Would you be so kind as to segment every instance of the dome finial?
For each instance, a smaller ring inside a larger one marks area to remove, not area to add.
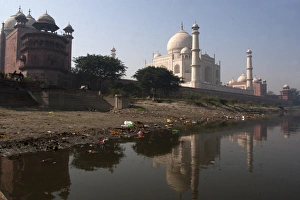
[[[19,12],[21,12],[21,6],[19,4]]]
[[[29,16],[31,14],[31,10],[29,8]]]
[[[183,30],[183,22],[181,22],[181,30]]]

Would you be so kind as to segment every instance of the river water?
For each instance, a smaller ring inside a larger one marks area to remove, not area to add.
[[[0,161],[0,176],[1,182],[0,189],[7,199],[29,199],[33,200],[72,199],[86,200],[91,199],[120,200],[147,199],[151,200],[158,199],[168,200],[183,199],[225,199],[286,200],[300,199],[300,117],[283,117],[278,119],[249,122],[224,130],[216,130],[208,132],[199,131],[195,128],[183,131],[180,136],[172,133],[172,137],[163,137],[158,140],[155,136],[140,139],[136,142],[130,142],[118,144],[109,143],[104,145],[79,145],[72,148],[53,152],[44,152],[27,154],[10,157],[2,157]]]

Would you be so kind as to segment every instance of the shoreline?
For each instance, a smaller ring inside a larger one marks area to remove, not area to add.
[[[14,109],[0,108],[0,156],[8,156],[30,152],[53,150],[67,148],[77,144],[85,144],[89,143],[98,144],[100,139],[107,139],[112,140],[124,137],[137,137],[136,133],[140,130],[145,131],[151,131],[168,128],[184,126],[202,126],[222,122],[241,121],[249,119],[259,119],[263,117],[280,114],[282,110],[274,107],[245,107],[245,105],[237,106],[211,106],[201,107],[184,102],[164,103],[158,103],[146,100],[134,102],[133,107],[120,110],[112,110],[108,112],[76,111],[66,111],[44,110],[37,108]],[[121,129],[125,121],[129,121],[134,122],[135,128],[128,133],[127,129]]]

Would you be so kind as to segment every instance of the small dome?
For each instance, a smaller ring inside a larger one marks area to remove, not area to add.
[[[192,48],[192,36],[187,33],[187,32],[182,29],[181,30],[177,32],[174,36],[172,36],[168,42],[167,46],[167,50],[169,54],[173,52],[174,53],[180,53],[181,50],[185,47]]]
[[[197,23],[194,23],[192,27],[193,28],[199,28],[199,27]]]
[[[246,53],[249,54],[253,53],[252,52],[249,48]]]
[[[35,23],[34,23],[31,25],[37,29],[37,30],[44,31],[48,32],[49,31],[53,32],[59,29],[59,27],[55,24],[55,20],[49,15],[47,13],[46,11],[46,13],[38,17]]]
[[[48,13],[47,15],[47,11],[46,13],[38,17],[36,21],[40,23],[46,23],[56,25],[55,21]]]
[[[183,54],[190,54],[191,53],[191,49],[187,47],[184,47],[181,51],[180,53]]]
[[[258,78],[255,76],[253,79],[253,83],[257,83],[260,82]]]
[[[153,58],[156,58],[162,55],[158,52],[159,53],[154,54]]]
[[[68,24],[63,30],[66,32],[70,33],[74,32],[74,30],[70,24],[69,22]]]
[[[30,12],[26,17],[28,21],[26,24],[28,26],[26,27],[35,28],[31,25],[37,21],[30,15]]]
[[[283,87],[283,89],[290,89],[290,88],[288,84],[285,84]]]
[[[237,80],[237,82],[246,82],[247,80],[247,78],[244,72]]]
[[[236,82],[233,78],[228,82],[228,85],[230,85]]]
[[[16,20],[18,21],[22,21],[23,20],[27,21],[27,19],[25,15],[21,12],[20,13],[19,11],[15,17]]]

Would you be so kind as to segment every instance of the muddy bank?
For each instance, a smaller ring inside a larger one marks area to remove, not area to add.
[[[223,122],[242,121],[265,117],[271,115],[278,115],[283,112],[280,108],[268,107],[245,107],[245,105],[225,106],[212,106],[200,107],[183,102],[169,103],[158,103],[150,101],[138,101],[133,104],[131,108],[119,110],[112,110],[106,113],[94,111],[67,111],[45,110],[38,108],[10,109],[0,107],[0,156],[7,156],[27,152],[31,152],[53,150],[65,148],[78,144],[92,143],[97,144],[103,139],[115,140],[129,137],[134,138],[138,136],[137,133],[140,129],[144,133],[161,129],[167,129],[171,131],[174,127],[195,126],[204,126],[208,124]],[[124,121],[130,121],[135,123],[134,127],[124,127]]]

